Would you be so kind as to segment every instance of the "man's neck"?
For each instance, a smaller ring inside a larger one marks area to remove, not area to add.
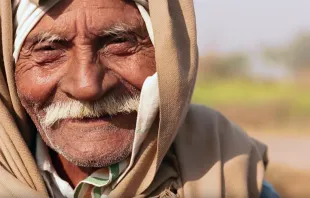
[[[88,167],[89,168],[84,167],[80,167],[70,162],[61,155],[54,151],[50,149],[49,150],[49,154],[53,165],[56,171],[61,178],[66,181],[74,188],[78,185],[78,183],[85,179],[95,171],[99,169],[100,168],[96,168]]]

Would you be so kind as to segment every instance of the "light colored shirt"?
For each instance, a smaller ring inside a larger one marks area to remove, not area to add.
[[[48,153],[48,149],[47,147],[40,136],[41,135],[37,135],[36,146],[36,159],[39,170],[43,178],[47,188],[51,197],[56,198],[64,198],[68,197],[69,198],[73,197],[74,191],[73,189],[68,182],[64,181],[57,173],[52,164]]]

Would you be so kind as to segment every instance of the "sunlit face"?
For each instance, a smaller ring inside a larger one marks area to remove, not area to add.
[[[154,48],[151,43],[143,20],[138,10],[132,2],[121,0],[76,0],[72,1],[66,0],[59,3],[49,10],[28,35],[23,45],[16,65],[15,74],[17,90],[21,101],[47,145],[61,154],[70,161],[80,166],[103,167],[121,161],[130,155],[133,141],[136,118],[136,111],[138,104],[140,91],[145,78],[155,73]]]

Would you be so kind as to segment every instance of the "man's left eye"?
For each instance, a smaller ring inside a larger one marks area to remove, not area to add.
[[[131,40],[133,40],[125,37],[120,37],[122,38],[117,38],[113,39],[111,43],[121,43],[126,42]]]
[[[119,37],[111,38],[105,45],[102,52],[105,54],[122,55],[126,55],[130,54],[134,52],[134,49],[138,42],[136,37],[132,36],[128,36],[124,37]]]

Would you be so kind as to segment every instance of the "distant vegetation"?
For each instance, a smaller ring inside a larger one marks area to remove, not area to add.
[[[256,127],[261,126],[266,127],[270,125],[283,127],[290,125],[307,126],[310,118],[310,34],[304,34],[299,36],[286,46],[274,47],[267,47],[262,50],[262,58],[267,61],[271,61],[279,63],[290,70],[294,79],[289,81],[286,79],[272,81],[263,79],[252,78],[249,74],[250,61],[247,52],[242,52],[227,54],[216,54],[216,52],[211,53],[201,56],[199,72],[197,83],[193,97],[193,102],[203,104],[218,109],[233,120],[244,126]]]
[[[246,71],[249,66],[249,61],[246,53],[233,53],[231,54],[222,55],[214,54],[208,54],[200,57],[199,78],[201,80],[206,79],[210,80],[211,79],[235,78],[243,77],[247,75]]]
[[[272,61],[279,62],[288,67],[294,72],[300,70],[309,69],[310,65],[310,34],[308,33],[304,33],[302,34],[301,34],[292,41],[287,45],[275,47],[266,47],[263,51],[265,58]]]
[[[292,113],[310,115],[310,89],[309,91],[304,87],[296,85],[298,84],[272,83],[263,83],[241,79],[229,79],[225,80],[216,80],[210,81],[198,82],[193,96],[193,101],[207,105],[213,106],[224,105],[260,105],[270,103],[284,103],[291,107]]]

